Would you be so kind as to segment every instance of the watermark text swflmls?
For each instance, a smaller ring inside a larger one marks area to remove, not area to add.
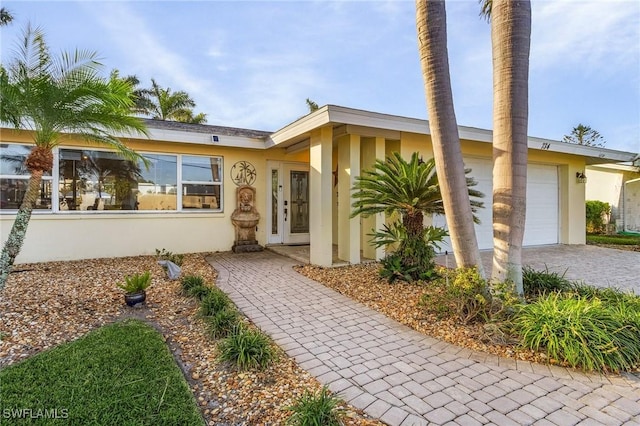
[[[6,408],[2,410],[2,418],[7,419],[66,419],[70,416],[67,408],[48,408],[43,409],[21,408]]]

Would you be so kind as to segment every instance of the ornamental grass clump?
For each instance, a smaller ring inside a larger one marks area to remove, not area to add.
[[[224,292],[217,288],[208,288],[208,293],[201,300],[199,314],[206,317],[211,316],[224,309],[233,305],[230,299]]]
[[[546,266],[544,271],[535,270],[527,265],[522,268],[524,293],[527,298],[533,298],[553,292],[565,292],[572,289],[572,282],[565,278],[565,273],[560,274],[556,272],[550,272]]]
[[[573,294],[550,293],[539,298],[536,302],[526,305],[522,305],[513,321],[514,328],[521,338],[521,345],[534,350],[546,352],[549,357],[575,367],[579,367],[585,370],[602,372],[609,371],[627,371],[640,366],[640,344],[637,312],[630,312],[629,306],[624,304],[607,303],[597,298],[591,299]]]
[[[217,339],[228,337],[239,323],[240,319],[239,313],[232,307],[225,307],[211,316],[204,317],[204,321],[206,322],[208,330],[212,338]]]
[[[314,393],[307,390],[290,406],[285,409],[294,413],[288,419],[286,424],[300,426],[340,426],[344,424],[341,420],[341,416],[346,412],[338,407],[341,401],[336,396],[332,395],[328,388],[325,386],[319,392]]]
[[[181,283],[182,293],[187,296],[190,295],[191,289],[198,287],[205,287],[206,285],[204,278],[200,276],[194,275],[188,275],[182,278]]]
[[[228,362],[236,366],[239,370],[258,369],[264,369],[277,359],[277,354],[269,338],[264,334],[258,330],[251,329],[241,323],[233,327],[232,333],[218,344],[219,358],[221,361]]]

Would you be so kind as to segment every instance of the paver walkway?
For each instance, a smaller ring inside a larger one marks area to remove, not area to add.
[[[427,337],[293,271],[294,261],[269,252],[248,254],[217,253],[207,259],[219,273],[218,286],[228,293],[239,309],[266,333],[304,368],[354,406],[390,425],[478,425],[482,424],[509,425],[640,425],[640,378],[632,375],[609,377],[585,374],[581,372],[481,354]]]

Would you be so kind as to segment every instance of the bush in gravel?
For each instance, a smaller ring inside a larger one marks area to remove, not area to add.
[[[219,356],[220,360],[234,364],[239,370],[245,370],[254,368],[263,369],[276,360],[277,357],[276,352],[269,338],[264,334],[258,330],[253,330],[240,323],[234,327],[231,334],[226,338],[220,341],[218,345]]]
[[[237,311],[231,307],[225,307],[215,313],[214,315],[205,317],[204,319],[207,325],[210,334],[212,338],[216,339],[228,337],[232,333],[234,328],[239,324],[239,315]]]
[[[572,294],[550,293],[539,298],[536,302],[521,306],[513,321],[514,329],[521,337],[521,344],[529,349],[546,351],[548,356],[574,367],[579,367],[589,371],[628,371],[640,365],[640,348],[638,311],[623,303],[607,303],[597,298],[590,299]]]
[[[493,307],[493,301],[486,281],[480,276],[475,268],[461,268],[454,271],[448,271],[444,281],[439,281],[438,288],[423,294],[421,304],[436,312],[441,316],[454,314],[464,325],[477,320],[486,321],[491,318]]]
[[[550,272],[546,266],[544,271],[538,271],[528,266],[524,266],[522,269],[523,277],[523,283],[525,296],[534,298],[551,292],[562,292],[570,290],[572,287],[572,283],[564,277],[566,272],[562,274],[555,272]]]
[[[344,410],[337,407],[341,400],[330,393],[329,389],[325,386],[317,393],[313,393],[307,390],[297,399],[292,406],[285,409],[294,413],[287,419],[287,424],[299,426],[341,426],[343,423],[340,418],[344,414]]]
[[[200,276],[193,275],[189,275],[182,278],[181,283],[182,291],[184,295],[189,295],[191,289],[198,287],[205,287],[206,285],[204,278]]]
[[[199,313],[203,316],[212,316],[223,309],[228,308],[233,305],[230,299],[224,292],[217,288],[208,288],[208,294],[201,298],[200,309]]]
[[[212,288],[206,285],[203,285],[199,286],[195,286],[191,288],[188,292],[188,295],[197,299],[201,301],[207,297],[211,293],[212,289]]]

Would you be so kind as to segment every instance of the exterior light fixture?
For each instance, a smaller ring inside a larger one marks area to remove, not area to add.
[[[219,142],[219,137],[216,135],[212,135],[212,142]]]
[[[587,181],[587,177],[585,173],[578,171],[580,172],[576,172],[576,179],[577,183],[586,183]]]

